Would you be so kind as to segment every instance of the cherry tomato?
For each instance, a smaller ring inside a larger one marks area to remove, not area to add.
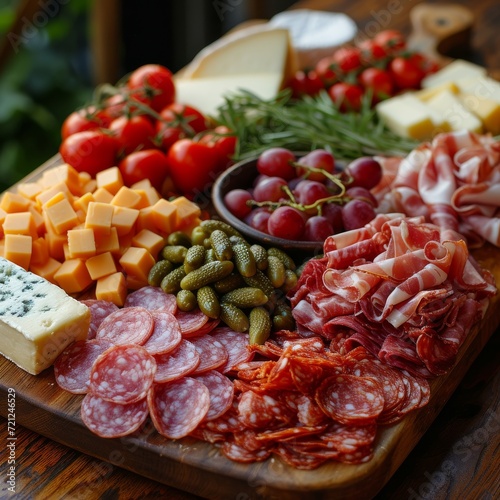
[[[174,143],[168,151],[168,157],[170,168],[170,175],[177,189],[184,194],[192,196],[206,191],[212,184],[221,170],[220,159],[218,152],[214,147],[200,142],[196,142],[191,139],[185,138]]]
[[[62,139],[65,139],[74,133],[89,130],[95,130],[102,127],[107,127],[110,121],[108,117],[101,111],[96,110],[94,107],[88,107],[72,112],[64,121],[61,130]]]
[[[128,106],[127,101],[127,95],[124,93],[117,93],[110,97],[105,100],[103,112],[106,115],[110,122],[114,119],[132,111],[131,109],[127,109]]]
[[[341,111],[359,111],[361,108],[361,103],[363,94],[363,90],[360,86],[343,82],[338,82],[328,89],[328,93],[333,102],[338,106]]]
[[[389,56],[385,47],[375,42],[371,39],[367,39],[358,44],[361,51],[362,60],[365,64],[370,65],[378,63],[385,60]]]
[[[387,52],[393,54],[401,51],[406,48],[406,41],[404,35],[400,31],[391,29],[392,30],[385,30],[380,32],[373,38],[373,42],[385,48]]]
[[[235,153],[238,141],[237,136],[226,126],[221,125],[216,127],[210,132],[201,137],[200,142],[202,143],[211,145],[218,153],[220,158],[221,164],[225,167],[229,166],[232,162],[232,158]]]
[[[374,67],[370,67],[362,71],[359,77],[359,81],[364,88],[372,92],[374,103],[393,95],[394,91],[394,83],[391,76],[387,71]]]
[[[409,89],[416,89],[420,87],[421,81],[425,75],[423,71],[410,60],[410,59],[398,56],[391,61],[389,67],[391,75],[397,87],[402,90]]]
[[[101,131],[92,130],[75,133],[66,138],[61,145],[59,151],[63,160],[72,166],[78,171],[88,172],[90,175],[94,176],[102,170],[114,166],[116,161],[119,145],[118,141],[110,135]]]
[[[175,100],[175,86],[173,81],[172,72],[163,66],[155,64],[147,64],[136,69],[131,74],[127,84],[128,88],[135,90],[134,94],[136,98],[144,102],[156,111],[160,111]]]
[[[313,96],[317,94],[324,86],[323,82],[315,71],[304,72],[300,70],[296,72],[290,80],[288,84],[292,91],[293,97],[298,98],[305,95]]]
[[[333,57],[334,64],[343,72],[346,73],[359,69],[361,66],[361,52],[359,48],[355,47],[341,47],[334,52]]]
[[[131,116],[133,117],[122,116],[117,118],[110,124],[109,129],[114,132],[114,136],[119,142],[123,153],[127,155],[139,149],[149,149],[154,147],[153,140],[155,133],[155,128],[149,119],[142,115]]]
[[[338,81],[338,77],[334,68],[334,62],[333,57],[329,56],[325,57],[318,61],[315,67],[315,71],[323,83],[323,85],[328,87]]]
[[[160,114],[161,118],[156,123],[156,131],[158,140],[161,142],[161,147],[167,152],[173,143],[182,138],[187,138],[192,137],[198,133],[207,130],[207,119],[200,111],[190,106],[177,103],[172,103],[163,109]]]
[[[146,149],[132,153],[124,157],[118,165],[123,177],[124,183],[128,186],[144,179],[149,179],[153,187],[161,192],[163,183],[169,173],[169,166],[167,158],[165,154],[159,150],[155,149]]]

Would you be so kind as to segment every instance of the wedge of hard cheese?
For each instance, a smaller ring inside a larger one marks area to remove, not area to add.
[[[90,320],[90,312],[87,306],[67,295],[62,289],[42,278],[12,263],[4,258],[0,258],[0,351],[4,356],[29,373],[35,375],[50,366],[65,347],[74,341],[87,338]]]

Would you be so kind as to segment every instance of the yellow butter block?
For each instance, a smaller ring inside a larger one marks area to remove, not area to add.
[[[172,202],[168,201],[164,199],[159,199],[152,207],[152,216],[155,224],[157,228],[164,232],[169,233],[175,230],[177,226],[178,222],[177,206]]]
[[[156,258],[158,254],[165,245],[166,240],[160,235],[154,232],[147,229],[142,229],[133,237],[132,241],[132,245],[136,247],[144,248],[152,255]]]
[[[19,194],[7,191],[3,195],[0,201],[0,208],[6,212],[11,213],[27,211],[30,204],[30,200]]]
[[[57,272],[61,266],[61,262],[49,256],[46,261],[40,262],[33,262],[33,258],[30,264],[30,271],[54,284],[58,284],[57,283],[54,277]]]
[[[114,207],[108,203],[96,202],[89,202],[85,223],[85,228],[89,229],[93,229],[95,233],[105,234],[109,234],[111,229]]]
[[[49,206],[45,207],[44,212],[47,216],[53,228],[57,234],[65,234],[70,229],[76,226],[80,221],[70,202],[66,197]]]
[[[119,262],[123,269],[127,274],[135,277],[147,282],[148,275],[151,268],[155,263],[155,259],[145,248],[129,247],[119,260]]]
[[[28,211],[26,212],[22,212],[6,214],[5,219],[2,226],[4,234],[17,234],[30,236],[34,239],[38,238],[37,228],[32,214]]]
[[[137,191],[123,185],[118,191],[113,198],[110,203],[113,205],[118,206],[129,208],[141,208],[139,206],[142,200],[141,195]]]
[[[118,235],[116,227],[111,227],[109,234],[94,234],[95,241],[96,247],[96,254],[100,254],[102,253],[109,252],[115,255],[120,253],[120,244]]]
[[[101,278],[117,272],[116,264],[112,255],[110,252],[106,252],[87,259],[85,263],[88,271],[90,275],[93,280],[97,280]]]
[[[113,195],[115,195],[124,184],[122,175],[118,167],[112,167],[97,173],[96,176],[97,188],[103,188]]]
[[[84,290],[93,283],[86,266],[83,260],[79,259],[70,259],[64,261],[54,276],[56,283],[69,294],[72,293],[77,293]]]
[[[84,259],[92,257],[96,254],[96,247],[93,230],[88,228],[84,228],[82,229],[72,229],[67,232],[68,246],[69,254],[70,258],[80,258]]]
[[[117,272],[101,278],[97,280],[95,293],[97,299],[109,301],[120,307],[123,306],[127,295],[127,283],[124,275],[120,272]]]
[[[8,260],[22,267],[27,271],[29,268],[32,252],[32,237],[26,235],[6,234],[4,240],[4,257]]]
[[[139,210],[120,206],[113,206],[113,214],[112,218],[111,225],[116,228],[119,236],[127,234],[133,231],[136,221],[139,215]]]
[[[92,193],[96,202],[106,203],[110,203],[113,198],[113,194],[108,191],[107,189],[103,188],[98,188]]]

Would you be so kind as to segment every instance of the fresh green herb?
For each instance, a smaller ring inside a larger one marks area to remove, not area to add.
[[[386,129],[377,118],[376,113],[369,105],[368,98],[364,102],[360,112],[342,113],[334,105],[325,91],[314,97],[307,96],[298,100],[292,99],[290,91],[284,90],[275,99],[264,100],[246,90],[225,99],[225,103],[219,109],[219,114],[215,117],[219,124],[225,125],[235,132],[239,139],[235,159],[240,160],[256,156],[270,147],[285,147],[295,151],[307,151],[319,148],[325,148],[332,152],[337,158],[347,160],[367,155],[375,155],[398,156],[405,155],[418,145],[417,141],[403,138]]]

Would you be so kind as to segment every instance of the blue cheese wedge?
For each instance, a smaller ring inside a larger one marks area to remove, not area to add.
[[[36,375],[51,365],[60,353],[73,341],[87,339],[90,321],[90,312],[87,306],[69,296],[59,287],[3,258],[0,258],[0,353],[30,374]]]

